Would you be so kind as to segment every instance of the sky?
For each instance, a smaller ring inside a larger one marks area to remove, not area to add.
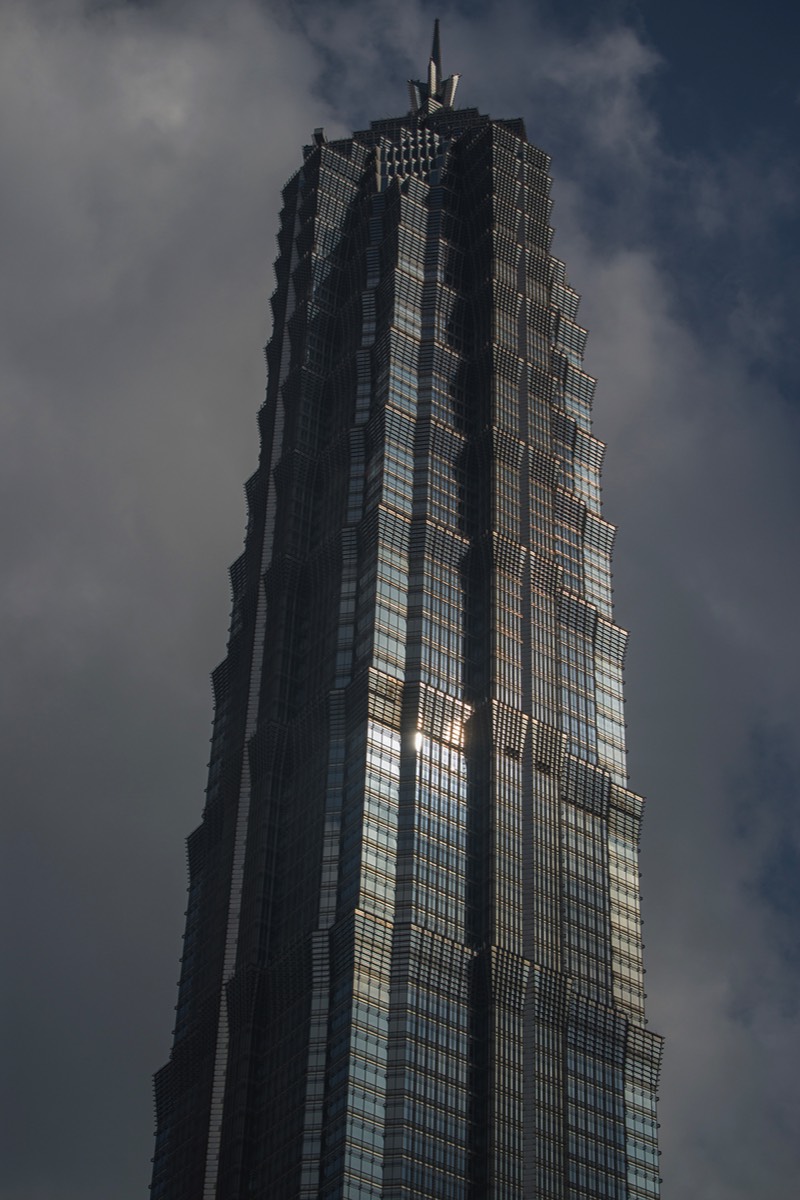
[[[224,657],[229,603],[227,568],[241,551],[245,514],[242,484],[255,468],[280,194],[315,126],[336,137],[406,110],[405,78],[425,71],[433,17],[441,17],[444,70],[462,72],[459,101],[497,117],[524,117],[530,139],[552,155],[555,240],[590,332],[586,367],[598,377],[594,430],[607,444],[603,513],[619,527],[615,556],[615,616],[631,633],[626,672],[631,785],[648,798],[641,856],[650,1026],[667,1037],[660,1110],[664,1200],[788,1200],[800,1176],[800,685],[798,681],[800,374],[796,318],[800,303],[798,11],[779,3],[523,3],[519,0],[327,0],[4,0],[0,9],[0,612],[3,767],[3,1043],[0,1200],[132,1200],[146,1195],[152,1150],[152,1074],[169,1055],[186,887],[184,840],[201,815],[211,716],[210,670]]]

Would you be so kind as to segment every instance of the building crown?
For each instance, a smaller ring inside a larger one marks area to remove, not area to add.
[[[439,23],[438,17],[434,23],[433,43],[429,60],[427,81],[408,80],[412,114],[423,115],[431,113],[441,108],[452,108],[460,74],[454,74],[444,80],[442,76]]]

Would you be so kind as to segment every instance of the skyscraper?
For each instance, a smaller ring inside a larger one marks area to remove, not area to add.
[[[173,1051],[156,1078],[157,1130],[153,1200],[343,1198],[461,1200],[642,1200],[659,1195],[654,1106],[661,1041],[645,1028],[637,847],[643,801],[627,788],[621,695],[625,634],[611,618],[610,557],[615,530],[601,517],[599,475],[604,450],[589,428],[593,381],[581,368],[586,332],[575,322],[579,299],[550,250],[548,157],[528,141],[523,123],[454,107],[458,76],[442,78],[437,26],[426,80],[410,83],[411,111],[331,143],[320,129],[284,191],[259,467],[248,483],[246,548],[231,570],[233,606],[227,657],[214,673],[215,715],[206,809],[188,844],[190,889]]]

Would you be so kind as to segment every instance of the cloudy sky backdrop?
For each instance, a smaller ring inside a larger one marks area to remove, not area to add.
[[[606,442],[605,515],[620,526],[615,563],[617,619],[632,631],[627,670],[631,784],[649,797],[643,858],[650,1023],[668,1037],[661,1103],[664,1200],[789,1200],[800,1177],[800,947],[799,425],[798,18],[779,2],[614,3],[427,0],[139,0],[4,0],[0,9],[0,505],[4,866],[2,1200],[139,1200],[146,1195],[152,1146],[152,1074],[169,1052],[185,894],[184,838],[201,816],[211,708],[209,672],[224,655],[228,613],[227,565],[239,554],[244,525],[243,481],[254,468],[280,191],[316,125],[335,137],[406,108],[405,79],[424,70],[433,16],[441,16],[445,70],[463,72],[460,101],[500,117],[524,116],[531,139],[553,155],[556,242],[591,332],[587,366],[599,378],[595,430]]]

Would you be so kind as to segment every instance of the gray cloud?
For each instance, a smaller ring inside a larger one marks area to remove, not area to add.
[[[200,817],[210,711],[208,672],[223,655],[228,603],[225,569],[242,544],[242,482],[254,467],[279,191],[315,125],[338,133],[404,106],[404,77],[422,69],[432,15],[424,4],[258,5],[254,2],[96,6],[14,2],[0,15],[0,221],[7,235],[0,297],[3,580],[0,595],[5,671],[2,705],[8,836],[7,886],[9,1098],[1,1194],[9,1200],[130,1198],[144,1194],[151,1150],[151,1073],[168,1054],[184,887],[182,840]],[[663,149],[647,88],[663,64],[631,29],[610,22],[574,44],[522,4],[498,3],[476,14],[443,9],[445,67],[464,71],[463,99],[497,115],[525,115],[531,138],[554,152],[556,247],[584,298],[582,314],[591,331],[588,367],[598,375],[597,433],[607,441],[606,514],[621,525],[616,562],[618,618],[633,629],[628,669],[632,784],[650,794],[644,861],[651,1019],[668,1037],[662,1108],[664,1175],[671,1196],[782,1200],[794,1190],[798,1167],[796,892],[787,881],[798,846],[796,555],[798,425],[785,390],[788,283],[771,273],[770,290],[748,245],[760,240],[762,261],[777,261],[774,230],[796,193],[796,176],[777,145],[677,158]],[[766,175],[776,186],[752,213],[753,180]]]

